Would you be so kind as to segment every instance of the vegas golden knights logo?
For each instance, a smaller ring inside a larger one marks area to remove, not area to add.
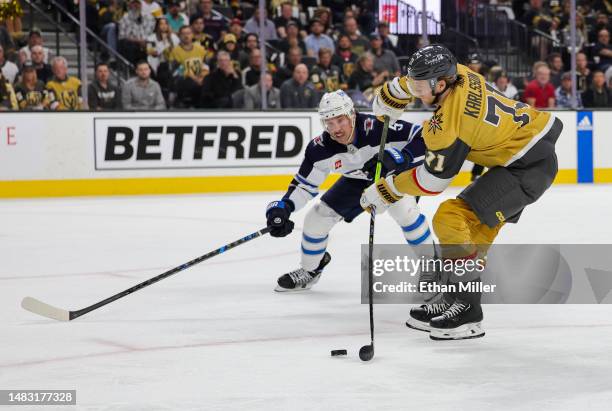
[[[60,100],[65,107],[68,108],[77,108],[77,100],[78,98],[76,92],[72,91],[62,91],[60,94]]]
[[[343,64],[343,72],[346,78],[350,77],[352,73],[353,73],[355,68],[355,64],[353,63],[347,63]]]

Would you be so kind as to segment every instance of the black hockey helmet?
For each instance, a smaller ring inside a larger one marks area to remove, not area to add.
[[[432,93],[435,97],[434,103],[436,103],[444,92],[449,89],[450,83],[454,83],[457,75],[457,60],[450,50],[444,46],[439,44],[433,44],[424,47],[415,52],[411,57],[408,63],[407,76],[410,79],[428,81]],[[435,92],[437,81],[442,77],[447,78],[444,89],[440,92]]]
[[[411,57],[408,63],[408,69],[407,76],[414,78],[416,80],[424,80],[437,79],[441,77],[451,77],[457,75],[457,60],[450,50],[444,46],[439,44],[433,44],[424,47],[416,51]]]

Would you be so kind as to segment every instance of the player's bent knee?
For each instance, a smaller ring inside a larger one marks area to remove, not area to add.
[[[451,244],[464,243],[469,241],[469,223],[472,219],[473,213],[462,199],[451,199],[443,202],[439,207],[433,218],[432,223],[433,228],[441,244]]]
[[[319,234],[327,234],[335,224],[342,220],[342,217],[327,205],[323,202],[317,202],[308,212],[304,221],[304,231],[308,233]]]

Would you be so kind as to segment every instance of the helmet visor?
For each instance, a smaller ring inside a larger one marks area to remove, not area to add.
[[[409,90],[412,95],[418,98],[428,97],[432,95],[432,90],[430,85],[429,80],[417,80],[412,77],[407,77],[407,85]]]

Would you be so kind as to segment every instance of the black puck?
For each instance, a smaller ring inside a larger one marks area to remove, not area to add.
[[[336,350],[332,350],[331,352],[331,356],[342,356],[347,355],[347,350],[345,349],[340,349]]]

